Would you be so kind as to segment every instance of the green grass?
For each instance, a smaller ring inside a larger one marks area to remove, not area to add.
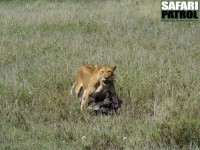
[[[145,0],[135,1],[130,0],[108,1],[83,1],[79,0],[73,1],[18,0],[16,1],[0,1],[0,8],[0,126],[0,149],[102,149],[200,149],[200,143],[200,54],[200,34],[199,22],[160,22],[160,1],[149,1]],[[78,66],[88,64],[116,64],[116,89],[123,102],[122,107],[117,114],[110,116],[96,116],[92,114],[86,119],[81,115],[78,101],[75,96],[69,95],[68,90],[75,80],[75,73]]]

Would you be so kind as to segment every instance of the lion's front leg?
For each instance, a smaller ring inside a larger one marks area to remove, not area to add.
[[[90,88],[92,89],[87,90],[89,89],[85,89],[84,94],[83,92],[83,97],[81,103],[81,111],[82,113],[86,113],[87,112],[87,108],[89,99],[89,96],[92,95],[92,94],[95,90],[95,88]]]
[[[84,113],[87,111],[87,105],[89,96],[87,90],[85,90],[83,94],[83,95],[81,103],[81,112]]]
[[[93,97],[97,97],[102,91],[104,89],[103,85],[101,85],[95,90],[97,91],[94,91],[92,95]]]

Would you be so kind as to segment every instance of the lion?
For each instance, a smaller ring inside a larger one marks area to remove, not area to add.
[[[103,66],[97,66],[89,65],[89,64],[80,67],[77,72],[76,78],[76,82],[73,85],[70,93],[72,94],[72,91],[75,86],[75,92],[78,98],[81,102],[81,112],[84,113],[88,110],[86,108],[89,101],[89,97],[96,97],[100,94],[104,92],[109,91],[111,92],[112,98],[117,108],[118,103],[118,99],[115,88],[113,78],[114,80],[114,72],[116,68],[116,65],[112,66],[105,65]],[[83,90],[83,95],[81,95],[81,93]]]

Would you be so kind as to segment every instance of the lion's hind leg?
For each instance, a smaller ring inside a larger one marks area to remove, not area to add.
[[[73,91],[76,85],[76,81],[72,86],[70,90],[70,94],[72,95],[73,93]]]
[[[75,92],[79,100],[80,101],[81,101],[83,93],[83,89],[82,84],[78,83],[77,83],[75,88]]]

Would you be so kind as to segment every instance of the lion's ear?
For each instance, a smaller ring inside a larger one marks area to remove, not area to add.
[[[98,71],[101,67],[97,65],[96,66],[95,64],[95,67]]]
[[[116,65],[113,65],[112,68],[114,72],[116,68]]]

